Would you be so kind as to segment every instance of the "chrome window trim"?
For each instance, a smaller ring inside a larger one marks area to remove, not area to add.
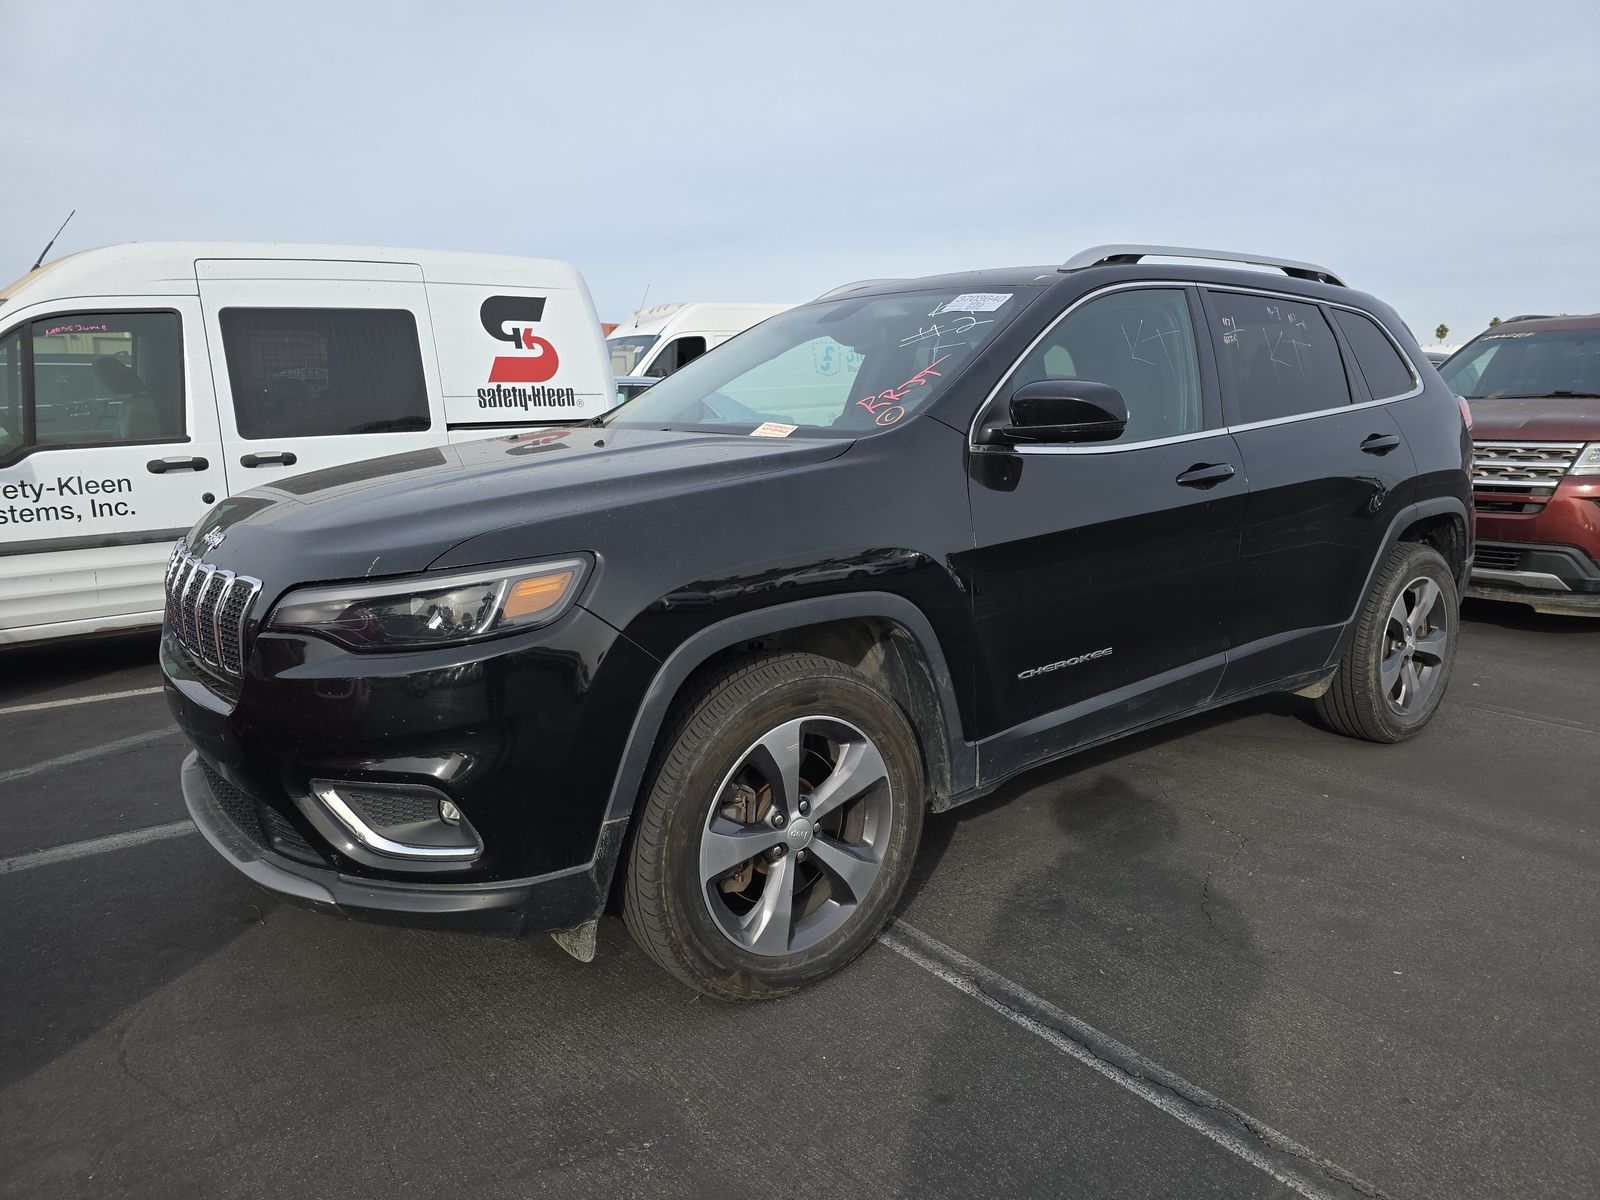
[[[1170,444],[1320,418],[1338,413],[1371,408],[1413,398],[1425,391],[1422,378],[1410,356],[1376,315],[1355,305],[1262,288],[1178,280],[1140,280],[1107,285],[1078,298],[1045,327],[1011,363],[977,409],[968,431],[969,451],[1002,451],[1027,455],[1052,454],[1105,454]],[[1104,295],[1123,290],[1169,290],[1175,288],[1227,291],[1346,309],[1371,319],[1385,333],[1411,371],[1415,386],[1410,391],[1390,397],[1354,402],[1333,408],[1241,424],[1221,426],[1170,437],[1136,442],[1086,446],[1056,445],[992,447],[979,445],[975,440],[977,427],[1002,389],[1025,359],[1054,329],[1080,306]]]

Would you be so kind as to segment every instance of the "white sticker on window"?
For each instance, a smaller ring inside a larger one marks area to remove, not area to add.
[[[795,425],[774,422],[765,422],[752,431],[751,436],[770,437],[786,437],[793,433],[799,426]]]
[[[978,312],[995,311],[1010,299],[1012,294],[1006,293],[968,293],[960,295],[936,308],[930,315],[954,311]]]

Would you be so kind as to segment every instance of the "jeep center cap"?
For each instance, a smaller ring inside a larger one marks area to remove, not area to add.
[[[798,850],[806,848],[812,842],[814,831],[811,822],[803,817],[797,817],[787,826],[786,837],[789,844],[793,849]]]

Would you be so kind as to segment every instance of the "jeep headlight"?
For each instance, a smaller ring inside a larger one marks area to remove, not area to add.
[[[1600,442],[1593,442],[1586,445],[1580,453],[1570,469],[1569,474],[1577,476],[1600,475]]]
[[[266,626],[273,631],[296,631],[326,637],[357,651],[420,649],[469,642],[533,628],[553,622],[570,608],[591,565],[588,557],[572,557],[509,570],[495,567],[469,572],[303,588],[287,594],[272,611]]]

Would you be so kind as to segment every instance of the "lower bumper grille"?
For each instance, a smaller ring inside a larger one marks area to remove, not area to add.
[[[328,865],[323,857],[285,816],[268,804],[261,803],[229,782],[202,759],[201,766],[206,780],[219,807],[257,851],[274,851],[297,861],[319,866]]]
[[[1524,553],[1520,550],[1499,546],[1486,546],[1481,544],[1475,549],[1474,566],[1478,568],[1501,570],[1518,570]]]

